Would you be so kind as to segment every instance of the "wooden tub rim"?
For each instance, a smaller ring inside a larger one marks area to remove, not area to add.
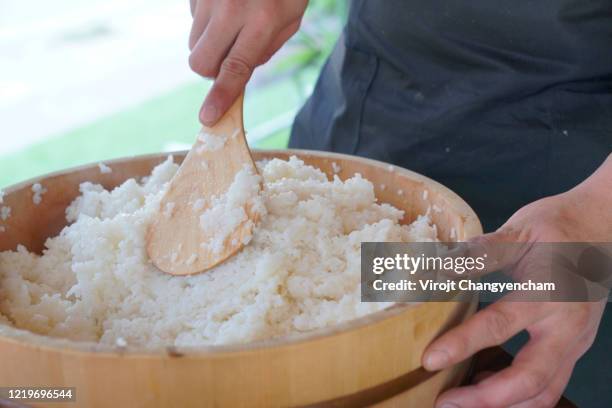
[[[100,357],[157,358],[163,357],[176,358],[226,358],[230,355],[235,355],[268,349],[289,348],[319,341],[323,341],[333,335],[341,335],[374,323],[379,323],[394,317],[410,308],[417,314],[419,309],[427,306],[429,302],[420,304],[408,303],[398,303],[384,309],[365,316],[329,327],[317,329],[312,331],[241,344],[193,346],[171,346],[146,348],[124,347],[51,337],[34,333],[26,330],[0,324],[0,342],[6,341],[18,344],[25,343],[41,351],[61,352],[75,355],[84,354],[95,354]],[[430,178],[399,166],[392,166],[393,172],[404,175],[413,180],[427,185],[429,191],[434,189],[446,197],[455,212],[460,215],[464,225],[464,236],[468,238],[482,234],[482,227],[474,210],[454,191]],[[37,183],[42,183],[46,179],[95,168],[101,163],[110,166],[136,160],[157,160],[161,163],[166,158],[170,156],[184,158],[187,151],[169,152],[129,156],[76,166],[38,176],[7,187],[2,189],[7,196],[14,192]],[[303,149],[253,149],[255,155],[262,154],[268,156],[289,156],[314,155],[330,161],[337,160],[358,160],[369,166],[375,167],[388,171],[390,164],[376,160],[347,154]]]

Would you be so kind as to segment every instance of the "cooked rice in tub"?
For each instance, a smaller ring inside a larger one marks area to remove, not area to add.
[[[275,159],[257,164],[265,186],[259,197],[265,212],[249,244],[235,256],[206,273],[183,277],[166,275],[152,265],[145,250],[145,233],[152,218],[157,212],[166,186],[179,167],[170,159],[155,168],[150,176],[141,182],[131,179],[111,191],[93,183],[82,183],[81,194],[66,211],[68,225],[59,236],[48,239],[43,256],[36,255],[21,247],[16,251],[0,253],[0,322],[48,336],[113,345],[148,347],[243,343],[309,331],[357,318],[388,307],[388,303],[360,303],[360,245],[362,241],[401,241],[408,242],[436,240],[436,232],[428,216],[422,216],[410,225],[399,225],[403,212],[390,205],[377,203],[372,183],[358,175],[343,182],[337,176],[330,182],[323,172],[293,157],[287,161]]]

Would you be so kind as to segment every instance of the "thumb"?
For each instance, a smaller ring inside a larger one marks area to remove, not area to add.
[[[480,258],[484,259],[485,268],[476,272],[469,273],[469,277],[476,278],[493,272],[512,267],[518,263],[529,250],[531,244],[527,242],[519,242],[519,232],[504,228],[494,232],[478,236],[462,243],[460,243],[446,255],[455,258],[463,257],[476,259]]]

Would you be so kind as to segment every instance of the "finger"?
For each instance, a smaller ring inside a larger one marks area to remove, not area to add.
[[[480,258],[484,259],[485,268],[481,270],[474,269],[467,274],[470,278],[480,277],[489,273],[512,267],[518,263],[528,252],[531,247],[531,243],[519,241],[520,234],[508,228],[501,229],[493,233],[485,234],[474,238],[466,242],[457,243],[454,247],[441,255],[452,258],[469,257],[475,259]],[[454,278],[463,277],[467,275],[457,275],[454,271],[448,274]]]
[[[211,8],[212,7],[204,5],[201,1],[191,0],[191,6],[193,21],[189,37],[188,45],[190,50],[193,50],[197,42],[201,36],[209,22],[210,18]]]
[[[551,385],[562,364],[570,354],[566,338],[562,336],[550,335],[537,341],[530,340],[516,357],[511,366],[503,370],[475,385],[453,389],[440,396],[436,406],[442,406],[446,404],[454,404],[463,408],[472,407],[507,407],[536,397]]]
[[[193,18],[195,14],[195,9],[197,4],[197,0],[190,0],[190,11]]]
[[[258,63],[258,65],[262,65],[268,62],[275,53],[298,31],[300,25],[300,21],[296,22],[291,24],[283,29],[272,42]]]
[[[197,42],[190,55],[189,62],[191,69],[202,76],[208,78],[213,78],[217,76],[219,72],[221,63],[226,57],[236,40],[241,28],[240,24],[234,20],[227,21],[223,16],[216,16],[211,19],[204,32]]]
[[[505,298],[479,311],[463,323],[447,332],[430,344],[423,355],[423,367],[430,371],[439,370],[455,364],[464,360],[483,349],[504,343],[525,328],[544,317],[546,312],[543,304],[523,302],[516,302],[510,301],[515,294],[510,294]]]
[[[200,120],[204,125],[211,126],[226,112],[244,89],[263,53],[264,53],[271,40],[273,33],[269,32],[264,32],[258,27],[245,27],[240,33],[234,45],[227,56],[221,64],[220,70],[200,112]]]
[[[519,233],[509,229],[501,229],[493,233],[483,235],[475,238],[469,241],[468,245],[470,249],[471,255],[476,256],[479,254],[486,257],[487,261],[486,263],[487,267],[485,273],[496,271],[512,267],[519,263],[524,256],[530,252],[531,244],[527,242],[521,242]]]
[[[483,371],[479,372],[474,375],[473,382],[475,384],[477,384],[481,382],[495,374],[495,372],[493,371]]]
[[[556,406],[564,391],[570,379],[573,370],[575,366],[575,362],[571,360],[563,364],[560,368],[549,386],[543,391],[535,397],[526,401],[513,405],[509,408],[531,408],[552,407]]]

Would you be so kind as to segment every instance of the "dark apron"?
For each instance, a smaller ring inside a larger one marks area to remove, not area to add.
[[[487,232],[496,229],[521,207],[542,197],[566,191],[588,177],[612,151],[612,0],[354,0],[344,33],[322,72],[313,94],[296,118],[290,141],[290,147],[332,151],[361,155],[393,163],[429,176],[454,190],[468,202],[480,217]],[[611,373],[608,369],[612,342],[612,312],[609,304],[596,341],[588,353],[578,362],[567,392],[581,407],[612,407]],[[507,347],[516,349],[517,339]]]
[[[417,0],[355,0],[352,4],[349,20],[343,35],[322,72],[312,96],[298,115],[291,136],[290,147],[333,151],[361,155],[393,163],[424,174],[453,189],[471,205],[481,218],[486,231],[496,229],[519,208],[539,198],[568,190],[591,174],[612,150],[612,0],[489,0],[467,1]]]

